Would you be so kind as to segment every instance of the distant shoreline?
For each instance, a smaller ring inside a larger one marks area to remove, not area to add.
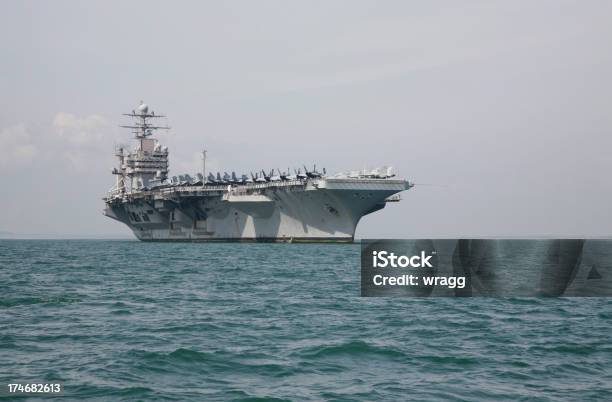
[[[130,240],[137,241],[137,239],[130,237],[104,236],[94,236],[58,235],[46,235],[24,234],[16,234],[8,235],[0,234],[0,241],[5,240]]]

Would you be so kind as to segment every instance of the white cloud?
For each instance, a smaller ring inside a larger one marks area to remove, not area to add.
[[[38,128],[33,136],[23,123],[0,129],[0,148],[4,154],[0,158],[0,167],[6,168],[21,167],[35,163],[49,167],[53,166],[60,167],[63,163],[66,167],[81,169],[89,165],[108,164],[113,152],[112,144],[120,139],[116,130],[111,130],[112,125],[104,117],[97,115],[92,115],[81,117],[65,112],[58,112],[48,126]]]
[[[96,114],[81,117],[67,112],[58,112],[53,119],[50,134],[49,150],[52,150],[72,167],[78,169],[82,169],[94,166],[110,166],[113,149],[112,144],[120,139],[114,127],[105,117]]]
[[[0,166],[4,167],[16,165],[19,166],[30,163],[39,153],[39,149],[34,145],[30,134],[23,123],[17,125],[5,128],[0,131],[0,149],[2,149],[2,157],[0,157]]]
[[[104,117],[97,115],[92,115],[80,118],[72,114],[63,112],[58,112],[54,118],[53,122],[53,126],[57,135],[62,139],[72,144],[78,145],[82,145],[100,142],[104,136],[104,129],[108,128],[110,125]]]

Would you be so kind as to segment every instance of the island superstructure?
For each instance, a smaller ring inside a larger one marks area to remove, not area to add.
[[[384,208],[386,203],[400,201],[399,193],[414,186],[409,181],[395,177],[391,168],[355,171],[328,176],[325,171],[298,169],[293,172],[276,170],[247,175],[213,173],[199,172],[193,176],[188,174],[169,177],[169,150],[152,137],[155,131],[170,128],[154,124],[155,119],[163,116],[157,115],[142,103],[137,109],[126,115],[133,119],[135,123],[122,127],[132,129],[137,146],[129,151],[122,147],[116,149],[118,165],[113,171],[117,182],[104,199],[106,206],[103,214],[127,225],[139,240],[146,241],[225,241],[352,242],[358,222],[363,216]]]

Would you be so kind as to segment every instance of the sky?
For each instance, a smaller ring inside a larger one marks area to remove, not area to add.
[[[403,200],[361,220],[355,236],[367,237],[556,236],[599,237],[612,235],[612,2],[547,0],[485,1],[164,1],[15,1],[4,1],[0,21],[0,175],[4,182],[0,204],[0,233],[70,237],[129,237],[129,228],[102,215],[103,197],[113,184],[114,145],[130,143],[130,133],[117,127],[127,122],[122,115],[144,100],[156,113],[164,113],[172,130],[157,137],[170,151],[171,174],[194,173],[200,170],[199,150],[208,149],[208,169],[242,172],[316,164],[331,173],[387,165],[417,185],[402,195]]]

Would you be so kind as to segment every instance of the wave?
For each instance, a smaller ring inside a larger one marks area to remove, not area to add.
[[[37,297],[31,296],[11,298],[4,298],[0,299],[0,307],[9,308],[24,305],[47,304],[51,304],[56,305],[63,304],[76,303],[82,301],[81,297],[69,295],[64,296],[59,296]]]
[[[339,344],[310,347],[301,350],[296,354],[304,358],[321,358],[331,356],[357,356],[376,355],[393,358],[403,358],[407,356],[400,350],[389,347],[377,346],[368,343],[364,341],[357,340]]]
[[[198,371],[203,373],[212,372],[218,374],[219,372],[238,373],[276,377],[283,377],[304,372],[302,368],[292,366],[287,364],[275,363],[273,356],[255,358],[241,353],[232,353],[220,351],[212,352],[204,352],[186,348],[179,348],[171,352],[156,352],[137,350],[131,350],[128,354],[129,358],[142,363],[139,368],[156,371],[174,371],[179,370]]]

